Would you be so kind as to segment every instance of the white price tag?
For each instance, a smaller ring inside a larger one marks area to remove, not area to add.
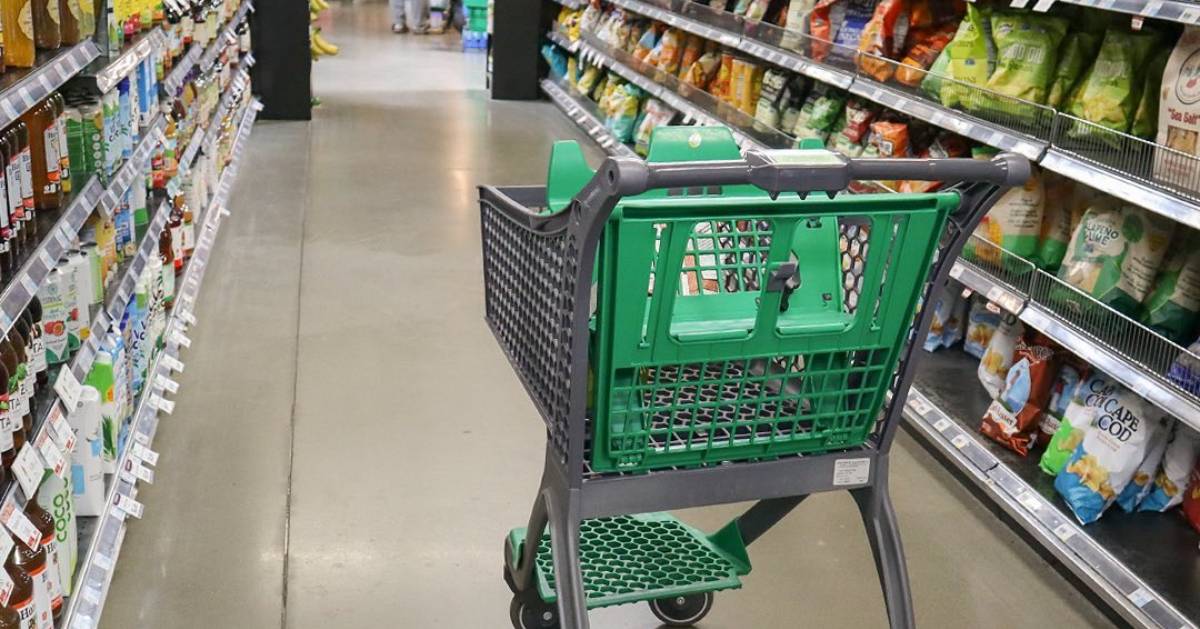
[[[100,592],[94,587],[86,584],[81,591],[81,598],[91,604],[96,606],[100,606]]]
[[[175,402],[172,401],[163,397],[155,396],[151,396],[149,401],[154,409],[160,410],[168,415],[172,414],[175,407]]]
[[[48,416],[47,420],[51,435],[61,450],[68,453],[73,451],[76,444],[76,437],[68,422],[64,418],[59,405],[55,405]]]
[[[175,381],[163,374],[158,374],[155,380],[157,386],[168,392],[173,394],[178,392],[179,388],[179,383]]]
[[[1036,512],[1040,510],[1042,504],[1035,493],[1030,491],[1024,491],[1017,497],[1017,501],[1028,510],[1032,512]]]
[[[951,443],[955,448],[960,450],[965,448],[970,442],[969,438],[964,435],[960,434],[951,439]]]
[[[1054,533],[1061,541],[1065,542],[1075,535],[1076,529],[1070,523],[1064,522],[1054,529]]]
[[[132,453],[140,460],[152,466],[156,466],[159,459],[159,454],[146,446],[139,442],[135,442],[132,447]]]
[[[942,418],[933,424],[933,428],[938,432],[941,433],[945,431],[952,424],[951,420],[946,418]]]
[[[27,86],[23,86],[18,89],[18,94],[24,104],[25,108],[31,107],[36,101],[32,96]]]
[[[957,263],[952,265],[948,275],[955,280],[959,280],[963,272],[963,267]]]
[[[182,332],[178,330],[175,330],[171,338],[172,342],[184,348],[190,348],[191,340]]]
[[[43,431],[38,436],[34,444],[44,463],[44,467],[49,470],[58,478],[64,478],[68,464],[61,451],[48,431]]]
[[[1162,0],[1151,0],[1144,5],[1140,10],[1140,15],[1151,17],[1157,16],[1161,10],[1164,4]]]
[[[15,497],[10,496],[0,507],[0,521],[12,534],[29,548],[35,548],[40,544],[41,535],[37,528],[16,504]]]
[[[1137,608],[1142,608],[1155,598],[1152,594],[1143,587],[1140,587],[1126,596]]]
[[[27,442],[21,449],[14,461],[11,470],[17,479],[26,496],[34,496],[44,475],[45,467],[33,444]]]
[[[910,396],[907,401],[907,404],[913,411],[922,416],[926,415],[931,410],[931,406],[924,400],[920,398]]]
[[[71,241],[71,237],[65,233],[65,226],[64,229],[56,231],[54,235],[56,240],[60,246],[64,247],[64,248],[69,246]]]
[[[114,506],[118,512],[126,514],[140,520],[144,512],[144,505],[132,498],[118,493],[114,500]]]
[[[19,115],[9,98],[3,98],[0,102],[0,110],[2,110],[6,118],[6,122],[10,122],[19,116]]]
[[[24,289],[31,295],[36,295],[38,288],[37,283],[27,274],[22,274],[19,282]]]
[[[133,457],[126,458],[122,468],[122,475],[129,483],[134,483],[138,480],[144,481],[148,484],[153,484],[155,476],[153,469],[142,466],[140,462]]]
[[[1182,10],[1180,14],[1179,21],[1191,24],[1200,24],[1200,8],[1190,8],[1190,7]]]
[[[97,552],[93,556],[93,565],[105,572],[110,571],[113,567],[113,560],[105,554]]]
[[[189,326],[193,326],[198,322],[193,312],[187,310],[180,313],[180,319]]]
[[[173,372],[183,372],[185,367],[184,363],[178,359],[172,356],[164,354],[161,359],[164,366]]]
[[[48,92],[54,92],[54,87],[47,77],[47,74],[44,73],[39,75],[38,80],[42,87]]]

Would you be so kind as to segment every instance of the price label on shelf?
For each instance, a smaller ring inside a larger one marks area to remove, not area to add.
[[[956,263],[952,265],[952,266],[949,272],[950,277],[956,280],[960,279],[963,273],[963,268],[960,264]]]
[[[157,395],[151,395],[147,401],[147,402],[151,409],[160,410],[168,415],[172,414],[175,407],[175,402],[172,401]]]
[[[1068,522],[1064,522],[1055,528],[1053,531],[1056,536],[1061,541],[1065,542],[1075,535],[1076,529]]]
[[[36,548],[40,543],[41,535],[37,528],[23,512],[21,508],[17,505],[15,497],[11,496],[0,506],[0,521],[12,534],[29,548]]]
[[[184,348],[190,348],[191,344],[191,340],[180,330],[177,329],[172,333],[171,338],[172,342]]]
[[[21,275],[19,282],[29,295],[34,296],[38,291],[38,285],[28,273],[26,273]]]
[[[152,466],[156,466],[159,459],[159,454],[140,442],[136,441],[132,446],[132,454],[142,461]]]
[[[59,405],[55,405],[47,419],[50,434],[60,448],[65,453],[73,452],[76,441],[75,434],[69,424],[64,418]]]
[[[47,93],[55,91],[54,85],[50,81],[48,77],[47,73],[43,73],[38,76],[38,81],[43,88]]]
[[[123,519],[120,514],[128,515],[140,520],[144,512],[144,505],[131,497],[119,493],[115,495],[113,506],[115,507],[114,514]]]
[[[13,105],[10,98],[5,98],[0,101],[0,110],[2,110],[6,118],[6,122],[10,122],[19,116],[19,114]]]
[[[170,355],[164,354],[161,359],[163,365],[167,367],[170,371],[179,373],[183,372],[185,367],[184,363],[175,357]]]
[[[84,585],[80,594],[83,600],[95,606],[100,606],[100,595],[99,590],[94,587],[89,585]]]
[[[933,428],[938,432],[941,433],[951,426],[952,422],[946,418],[942,418],[933,424]]]
[[[1144,607],[1156,597],[1143,587],[1140,587],[1126,596],[1139,609]]]
[[[907,401],[907,405],[915,412],[919,415],[924,416],[931,410],[931,406],[924,400],[920,398],[910,396]]]
[[[29,108],[37,102],[32,96],[28,86],[23,86],[18,89],[18,95],[23,103],[25,108]]]
[[[61,451],[48,431],[42,431],[38,436],[34,444],[44,463],[45,469],[49,469],[55,476],[61,479],[65,477],[68,464]]]
[[[1041,502],[1035,493],[1030,491],[1024,491],[1017,496],[1017,501],[1028,510],[1032,512],[1036,512],[1040,510],[1041,506]]]
[[[27,442],[21,449],[14,461],[11,469],[26,496],[34,496],[43,477],[45,468],[41,459],[37,453],[33,444]]]
[[[179,383],[176,381],[163,374],[158,374],[155,380],[157,386],[168,392],[173,394],[178,392],[179,388]]]
[[[960,450],[965,448],[969,445],[970,441],[968,437],[964,435],[960,434],[951,439],[951,443],[955,448]]]
[[[93,556],[92,564],[101,570],[107,572],[113,568],[113,560],[107,555],[97,551]]]
[[[148,484],[153,484],[155,475],[153,470],[144,466],[134,457],[127,457],[122,468],[122,476],[127,482],[134,483],[139,480],[146,482]]]

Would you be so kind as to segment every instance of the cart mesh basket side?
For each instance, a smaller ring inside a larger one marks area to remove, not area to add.
[[[913,313],[949,212],[959,201],[953,194],[767,200],[762,197],[682,197],[660,200],[626,200],[608,224],[600,245],[593,363],[596,367],[591,462],[594,471],[638,471],[767,458],[860,446],[873,432],[913,320]]]

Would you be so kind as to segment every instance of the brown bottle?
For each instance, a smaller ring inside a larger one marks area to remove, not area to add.
[[[20,629],[20,617],[17,611],[10,607],[4,606],[0,606],[0,629]]]
[[[36,498],[26,502],[25,513],[41,533],[41,547],[46,556],[47,568],[47,583],[49,587],[49,592],[52,616],[56,622],[60,619],[64,609],[63,590],[60,581],[60,570],[59,563],[61,559],[54,518],[38,504]]]
[[[79,10],[78,0],[58,0],[60,34],[61,44],[64,46],[73,45],[79,43],[82,38],[80,27],[79,18],[77,14]]]
[[[31,0],[3,0],[0,4],[0,18],[3,24],[4,46],[4,63],[9,67],[29,68],[35,64],[34,32]]]
[[[9,218],[12,237],[9,242],[14,270],[21,260],[21,241],[22,223],[20,219],[23,214],[23,200],[21,178],[21,154],[16,127],[11,127],[4,132],[4,136],[8,149],[8,160],[5,166],[5,172],[7,185]]]
[[[44,341],[42,337],[42,307],[39,297],[35,296],[31,299],[28,310],[32,323],[32,332],[31,345],[33,349],[30,359],[31,366],[36,376],[35,381],[37,387],[45,387],[48,383],[48,366],[45,354]]]
[[[19,366],[19,360],[14,348],[8,336],[0,337],[0,361],[4,366],[7,376],[5,383],[7,393],[8,413],[12,426],[21,426],[26,435],[31,434],[24,422],[24,412],[20,403],[18,370]]]
[[[70,193],[72,189],[70,171],[70,161],[66,125],[67,118],[65,110],[65,100],[61,93],[56,92],[49,98],[54,108],[58,145],[58,152],[60,167],[60,185],[64,203],[66,199],[66,195]]]
[[[13,558],[17,551],[15,547],[5,563],[5,568],[10,578],[15,583],[9,598],[7,607],[17,612],[20,626],[28,626],[28,622],[32,619],[35,613],[33,586],[33,580],[25,570],[14,563]]]
[[[49,566],[45,551],[39,542],[36,548],[30,548],[21,540],[17,540],[10,559],[12,564],[24,570],[32,581],[33,603],[37,620],[36,627],[52,627],[51,589],[48,572]]]
[[[18,356],[22,355],[25,367],[25,377],[21,381],[21,391],[29,407],[31,415],[38,416],[36,401],[36,375],[34,371],[32,361],[33,334],[32,325],[32,318],[27,307],[14,323],[14,329],[22,341],[22,345],[19,349]]]
[[[36,48],[52,50],[61,47],[61,41],[59,0],[31,0],[35,44]]]
[[[23,213],[21,219],[22,240],[25,247],[31,247],[36,245],[36,224],[34,220],[35,202],[32,171],[32,154],[30,143],[28,126],[22,121],[15,124],[20,148],[21,175],[21,189]]]
[[[25,338],[18,332],[16,322],[5,339],[12,348],[17,360],[17,366],[15,377],[17,385],[15,393],[10,393],[10,408],[14,408],[14,417],[18,412],[28,433],[32,427],[32,421],[33,415],[31,401],[33,387],[32,378],[28,373],[27,356],[25,350]],[[9,379],[14,379],[11,373]]]
[[[170,233],[170,237],[172,245],[174,269],[178,272],[182,270],[184,262],[183,249],[184,242],[183,233],[183,224],[184,208],[185,204],[183,195],[177,195],[174,200],[172,210],[169,216],[166,228]]]
[[[34,203],[37,210],[57,209],[61,204],[60,165],[58,154],[57,121],[52,103],[45,101],[22,115],[21,120],[27,125],[32,164],[32,185],[34,193]]]
[[[5,477],[9,476],[16,455],[19,449],[17,443],[17,433],[21,433],[21,446],[25,442],[19,418],[13,418],[10,413],[7,387],[9,371],[4,361],[0,360],[0,466],[5,470]]]
[[[11,275],[14,269],[12,245],[12,241],[15,235],[11,220],[11,212],[8,199],[8,182],[7,173],[8,169],[4,166],[8,164],[10,150],[6,134],[0,132],[0,273],[6,278]]]

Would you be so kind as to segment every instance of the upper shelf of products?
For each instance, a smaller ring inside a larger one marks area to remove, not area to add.
[[[894,50],[860,50],[859,45],[869,46],[871,37],[860,35],[871,17],[886,20],[885,7],[903,3],[858,1],[867,8],[856,23],[829,23],[825,40],[809,32],[818,15],[777,16],[776,20],[799,19],[803,28],[788,28],[722,11],[688,0],[612,0],[614,5],[785,69],[794,71],[985,144],[1025,154],[1045,167],[1196,228],[1200,228],[1200,159],[1195,154],[1200,144],[1185,141],[1199,132],[1186,121],[1171,123],[1166,112],[1160,120],[1136,125],[1143,137],[1130,135],[1150,54],[1124,55],[1121,51],[1134,44],[1162,51],[1172,50],[1177,27],[1168,23],[1143,26],[1140,32],[1113,21],[1111,38],[1105,36],[1104,25],[1073,53],[1074,69],[1058,63],[1058,43],[1083,40],[1083,32],[1066,34],[1065,19],[1033,13],[1014,27],[1033,26],[1043,39],[987,42],[997,56],[1026,45],[1048,49],[1049,64],[1011,64],[979,50],[998,71],[973,76],[951,64],[944,48],[954,41],[963,55],[973,54],[968,45],[987,21],[984,10],[972,6],[971,18],[928,28],[926,36],[908,35],[909,46],[897,45]],[[1106,99],[1098,89],[1068,100],[1071,85],[1087,83],[1087,61],[1094,57],[1115,65],[1115,71],[1138,76],[1112,99]],[[1067,86],[1055,97],[1052,83],[1056,80]],[[903,37],[890,31],[880,37],[890,42]],[[939,54],[946,59],[941,73],[926,72],[940,65]],[[1160,68],[1167,62],[1165,54],[1152,61]],[[1054,97],[1061,111],[1043,103]]]

